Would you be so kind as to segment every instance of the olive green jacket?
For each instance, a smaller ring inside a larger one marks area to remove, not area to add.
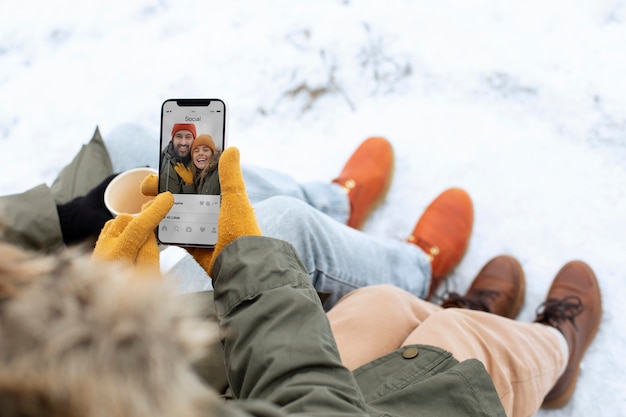
[[[159,192],[169,191],[175,194],[183,193],[184,181],[175,170],[175,166],[179,163],[173,155],[173,145],[171,141],[166,149],[161,154],[161,158],[159,170]],[[190,159],[187,159],[186,166],[189,166],[191,163]]]
[[[214,267],[214,304],[219,324],[231,334],[223,343],[224,363],[232,397],[219,412],[226,416],[235,415],[243,409],[250,413],[246,415],[281,416],[288,415],[317,416],[506,416],[491,380],[482,364],[476,360],[468,360],[460,363],[447,352],[435,347],[420,345],[405,347],[371,362],[352,372],[342,366],[328,320],[308,275],[293,247],[285,242],[270,238],[249,236],[237,239],[220,253]]]
[[[202,186],[199,189],[195,184],[183,185],[183,193],[186,194],[218,195],[220,195],[221,191],[218,172],[216,167],[216,169],[208,173]]]
[[[63,168],[50,187],[44,183],[22,193],[0,197],[0,240],[32,250],[50,252],[63,247],[63,239],[59,220],[56,205],[68,202],[76,197],[85,195],[113,173],[111,161],[109,154],[97,127],[89,143],[83,146],[79,152],[67,166]]]

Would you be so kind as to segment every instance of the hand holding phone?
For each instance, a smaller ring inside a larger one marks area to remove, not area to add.
[[[187,248],[189,252],[203,268],[209,276],[213,277],[213,266],[216,258],[223,248],[241,236],[261,236],[262,234],[253,209],[246,192],[243,177],[240,166],[240,158],[239,151],[235,146],[225,150],[219,169],[219,175],[222,186],[222,201],[218,227],[220,231],[216,245],[213,249],[199,248]]]
[[[181,246],[202,247],[213,247],[217,241],[217,227],[221,197],[218,169],[219,158],[226,145],[226,103],[219,99],[169,99],[163,103],[161,111],[161,129],[159,179],[159,192],[170,191],[174,196],[174,205],[157,229],[157,237],[161,243]]]

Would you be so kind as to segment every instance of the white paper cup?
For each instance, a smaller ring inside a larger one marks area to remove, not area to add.
[[[122,213],[127,213],[135,216],[139,214],[143,205],[154,198],[154,196],[146,196],[141,193],[141,183],[149,174],[157,174],[157,170],[147,167],[141,167],[128,170],[121,173],[114,178],[105,189],[104,200],[105,205],[110,212],[115,217]]]

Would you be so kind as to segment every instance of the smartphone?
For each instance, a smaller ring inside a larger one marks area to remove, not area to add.
[[[157,227],[157,238],[162,244],[193,247],[213,247],[217,241],[217,229],[220,206],[220,191],[217,164],[219,157],[226,146],[227,114],[227,105],[222,99],[169,99],[163,102],[161,109],[160,159],[159,168],[159,193],[169,191],[174,195],[174,206]]]

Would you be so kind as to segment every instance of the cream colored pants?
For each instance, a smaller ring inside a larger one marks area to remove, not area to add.
[[[439,347],[450,352],[459,362],[474,357],[483,363],[491,377],[508,416],[516,417],[533,416],[540,407],[546,394],[550,391],[563,371],[568,359],[567,345],[563,336],[554,328],[540,324],[518,322],[492,314],[464,309],[444,309],[391,285],[377,285],[357,289],[344,297],[327,313],[343,363],[352,370],[374,359],[409,344],[424,344]]]

